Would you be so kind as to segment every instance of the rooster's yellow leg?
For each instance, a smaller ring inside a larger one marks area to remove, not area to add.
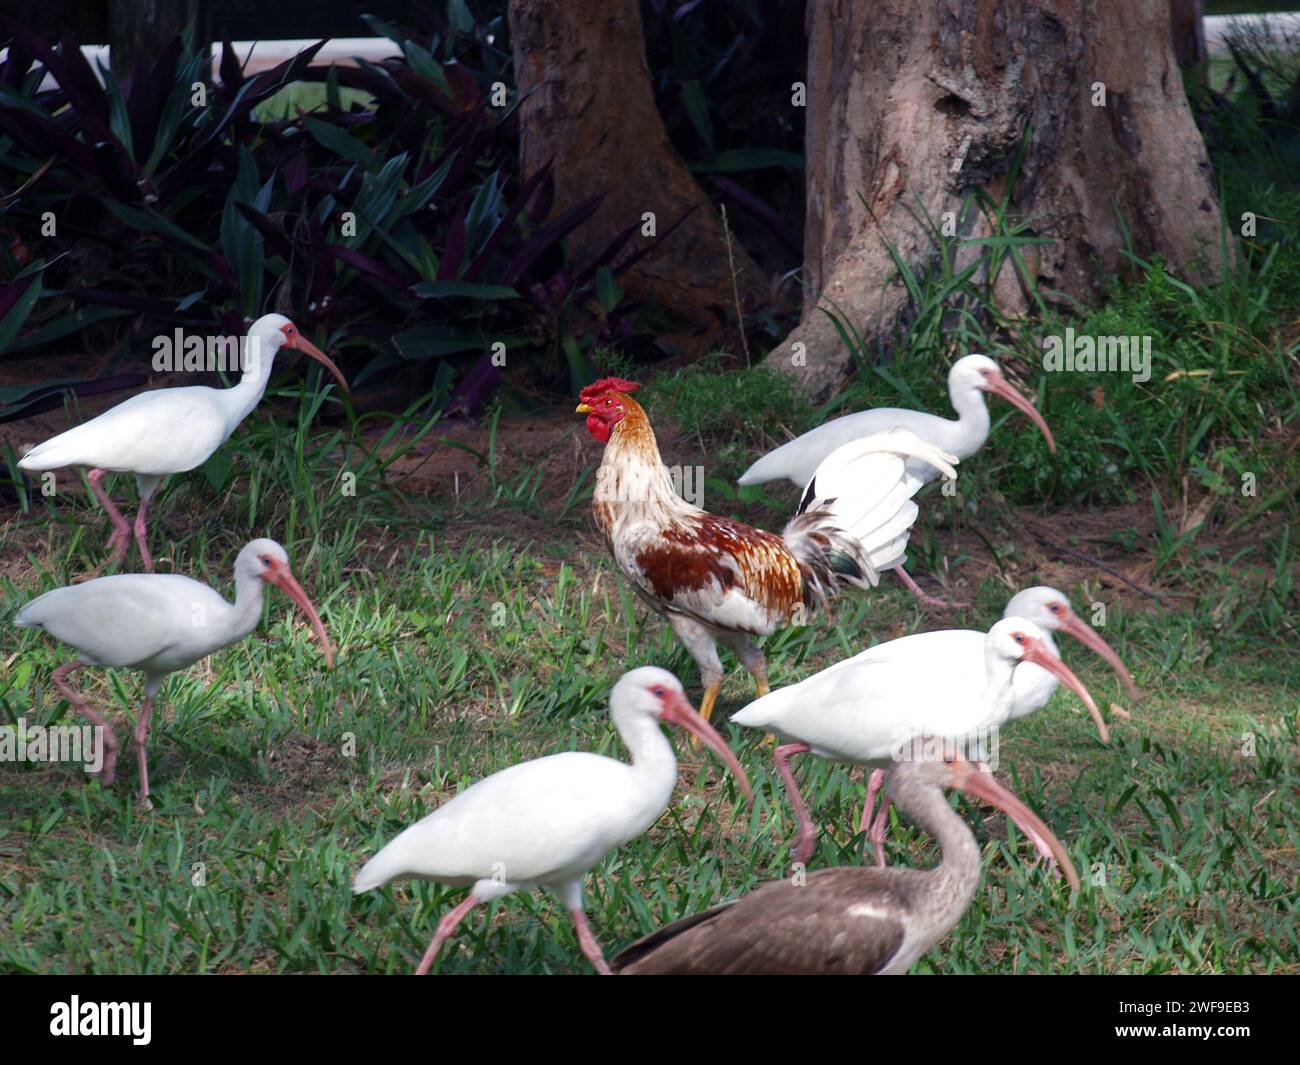
[[[756,685],[757,697],[761,698],[770,692],[770,684],[766,672],[765,663],[761,656],[755,666],[751,669]],[[761,745],[765,747],[773,745],[776,737],[772,734],[766,734]]]
[[[765,670],[755,671],[755,677],[758,697],[761,698],[769,693],[770,687]],[[766,734],[762,742],[762,746],[767,747],[772,746],[775,742],[775,735],[770,734]]]
[[[701,716],[707,721],[709,721],[721,686],[720,682],[706,688],[699,708]]]

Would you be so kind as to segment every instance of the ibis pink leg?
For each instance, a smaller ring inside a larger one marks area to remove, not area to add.
[[[957,600],[947,600],[933,597],[924,592],[921,588],[905,569],[900,566],[893,570],[912,593],[926,606],[939,609],[953,609],[969,607],[970,603]]]
[[[114,504],[102,486],[102,481],[109,471],[97,468],[90,471],[87,478],[93,493],[107,512],[113,527],[113,531],[106,545],[106,550],[112,551],[116,561],[119,565],[124,561],[127,553],[132,526]]]
[[[111,726],[106,718],[90,707],[82,698],[67,682],[67,678],[76,670],[82,668],[85,664],[77,659],[55,670],[51,677],[52,682],[61,695],[80,713],[101,729],[103,749],[103,761],[98,775],[102,785],[111,786],[115,779],[115,769],[119,745]]]
[[[774,757],[777,768],[789,796],[798,824],[797,841],[793,856],[796,863],[805,864],[812,855],[815,844],[815,831],[807,808],[803,800],[789,765],[788,760],[791,755],[805,753],[811,749],[807,743],[792,743],[775,747]]]
[[[883,867],[887,864],[885,856],[884,845],[885,834],[888,824],[889,811],[892,804],[891,800],[887,795],[882,798],[880,808],[868,834],[868,838],[872,844],[874,849],[878,866]]]
[[[458,925],[464,918],[481,900],[471,894],[467,898],[446,914],[439,922],[435,934],[414,975],[423,975],[427,974],[443,942],[452,935]]]
[[[605,959],[603,951],[590,928],[584,912],[580,907],[570,911],[578,941],[583,953],[600,975],[612,975],[610,968]]]
[[[882,867],[886,864],[884,856],[883,839],[884,823],[880,823],[880,835],[878,841],[874,834],[875,828],[871,819],[877,797],[884,783],[885,771],[878,768],[872,770],[869,776],[867,795],[864,805],[858,830],[863,833],[875,844],[877,864]],[[889,802],[887,798],[883,800],[882,814],[887,813]]]
[[[154,698],[147,696],[144,701],[135,730],[133,744],[137,759],[139,782],[139,795],[142,808],[151,810],[153,806],[149,796],[149,786],[146,751]]]
[[[868,780],[867,793],[857,830],[864,833],[868,831],[871,823],[871,816],[874,809],[876,799],[883,785],[884,777],[884,769],[873,769],[869,774]]]
[[[134,535],[143,563],[144,571],[148,573],[153,572],[153,561],[147,546],[147,535],[146,510],[148,503],[147,499],[142,498],[135,519],[133,529]]]

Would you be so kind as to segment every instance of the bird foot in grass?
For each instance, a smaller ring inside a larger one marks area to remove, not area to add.
[[[921,593],[917,597],[922,605],[933,609],[950,610],[969,609],[971,605],[968,601],[953,599],[944,599],[931,596],[925,593]]]
[[[116,765],[118,750],[116,746],[111,746],[105,741],[102,764],[99,770],[90,774],[91,779],[97,780],[103,788],[111,788],[116,782]]]
[[[101,576],[111,563],[116,562],[119,567],[124,563],[127,555],[129,541],[125,533],[120,536],[116,532],[110,536],[105,548],[108,555],[100,564],[72,578],[70,583],[78,584],[96,579]]]
[[[811,831],[805,832],[800,832],[798,839],[792,850],[792,858],[795,863],[805,867],[815,851],[815,832]]]
[[[969,609],[970,603],[955,599],[947,600],[931,596],[922,590],[915,580],[906,570],[900,567],[894,570],[898,577],[915,597],[925,606],[936,609]]]
[[[98,565],[71,578],[71,584],[79,584],[96,579],[102,575],[108,564],[108,559]]]

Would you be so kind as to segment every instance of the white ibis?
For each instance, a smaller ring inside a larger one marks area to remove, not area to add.
[[[964,461],[982,447],[990,431],[990,416],[982,393],[990,392],[1004,398],[1030,418],[1045,436],[1050,450],[1055,454],[1055,443],[1049,427],[1032,403],[1008,382],[993,359],[981,354],[970,354],[956,361],[949,371],[948,384],[951,403],[959,418],[953,420],[909,409],[877,408],[838,417],[804,434],[759,458],[738,480],[739,485],[754,485],[785,478],[802,489],[822,461],[839,447],[867,435],[902,425],[927,442]],[[949,605],[924,593],[900,563],[895,570],[911,591],[929,605]],[[907,470],[926,483],[941,472],[925,462],[910,461]]]
[[[941,862],[930,870],[841,867],[812,871],[799,884],[789,879],[770,882],[736,900],[670,924],[630,946],[614,958],[612,968],[618,975],[902,975],[957,924],[974,896],[980,877],[980,852],[970,829],[947,802],[941,788],[957,788],[988,802],[1022,823],[1033,824],[1050,844],[1073,889],[1079,890],[1078,876],[1063,846],[1039,818],[983,768],[962,759],[946,761],[901,761],[890,767],[887,786],[893,801],[941,845]]]
[[[1136,696],[1136,687],[1131,674],[1118,655],[1101,636],[1074,613],[1067,597],[1059,591],[1048,586],[1035,586],[1019,592],[1008,602],[1003,617],[1024,617],[1041,627],[1045,645],[1053,656],[1061,657],[1051,634],[1055,630],[1068,633],[1104,659],[1118,674],[1132,695]],[[1045,706],[1058,687],[1058,675],[1032,662],[1023,662],[1016,668],[1013,679],[1014,703],[1008,720],[1020,719]],[[985,634],[974,630],[951,630],[950,644],[952,657],[945,668],[960,669],[972,687],[978,685],[983,677]],[[870,818],[875,799],[883,782],[883,770],[877,769],[871,773],[860,828],[873,842],[878,863],[883,865],[887,806],[883,806],[873,826]],[[1098,717],[1095,721],[1102,743],[1108,742],[1108,731],[1103,720]],[[1047,858],[1048,851],[1043,840],[1030,837],[1040,854]]]
[[[814,828],[787,761],[792,755],[806,753],[837,762],[887,768],[920,736],[938,737],[974,752],[977,762],[985,758],[985,740],[1010,717],[1014,706],[1014,675],[1021,663],[1034,663],[1055,674],[1081,698],[1101,728],[1100,713],[1086,688],[1049,648],[1043,631],[1031,621],[1011,616],[996,623],[984,638],[983,671],[974,677],[968,667],[965,633],[958,629],[917,634],[881,644],[795,684],[776,690],[746,706],[730,719],[735,723],[775,734],[779,742],[774,753],[777,768],[788,791],[799,826],[794,860],[805,864],[814,849]]]
[[[1031,620],[1044,630],[1045,641],[1050,650],[1059,657],[1059,652],[1051,635],[1053,631],[1063,632],[1078,640],[1108,663],[1121,679],[1132,697],[1136,697],[1136,686],[1132,675],[1113,648],[1092,628],[1075,614],[1068,599],[1062,592],[1047,586],[1034,586],[1018,593],[1007,603],[1003,617],[1018,616]],[[1015,705],[1011,715],[1012,720],[1022,718],[1045,706],[1058,686],[1057,677],[1030,662],[1015,672]],[[973,650],[977,638],[983,635],[971,630],[967,639]],[[1104,743],[1108,738],[1103,727],[1100,733]]]
[[[114,529],[106,546],[118,564],[125,560],[132,530],[147,573],[154,566],[147,545],[146,509],[165,475],[191,471],[206,462],[261,400],[269,380],[275,355],[283,347],[299,350],[324,365],[346,391],[348,386],[337,366],[281,314],[268,314],[255,321],[245,341],[245,367],[238,384],[225,389],[196,386],[159,389],[137,394],[96,417],[32,448],[18,463],[26,471],[44,471],[76,466],[89,467],[88,480],[92,491],[107,512]],[[139,490],[140,504],[133,527],[113,503],[101,483],[108,473],[134,473]]]
[[[55,670],[51,678],[56,689],[76,709],[103,731],[104,757],[99,776],[104,786],[114,783],[119,744],[107,719],[88,705],[68,683],[68,676],[84,666],[134,669],[145,673],[145,697],[136,725],[133,742],[139,770],[139,794],[143,806],[150,809],[146,748],[154,699],[166,676],[248,636],[257,626],[262,616],[263,589],[267,582],[280,588],[309,617],[329,666],[333,663],[332,650],[318,612],[290,571],[287,552],[272,539],[256,539],[240,550],[234,564],[235,600],[231,604],[209,586],[176,574],[117,574],[49,591],[23,607],[14,621],[19,627],[40,628],[78,651],[78,657]]]
[[[609,709],[616,730],[631,754],[631,764],[585,752],[565,752],[517,764],[481,780],[397,836],[364,865],[353,883],[354,892],[366,892],[398,878],[416,878],[472,889],[464,900],[443,916],[416,973],[427,974],[443,943],[476,904],[539,886],[550,889],[568,909],[582,951],[599,973],[608,974],[608,965],[584,915],[582,882],[586,873],[612,851],[645,832],[666,809],[678,777],[673,749],[660,727],[661,722],[681,726],[713,750],[733,772],[746,796],[751,796],[750,784],[739,762],[714,729],[692,708],[678,679],[662,668],[642,667],[626,673],[612,689]]]

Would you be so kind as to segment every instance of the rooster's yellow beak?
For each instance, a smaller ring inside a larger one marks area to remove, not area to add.
[[[574,412],[580,414],[591,413],[593,409],[587,403],[580,403]]]

